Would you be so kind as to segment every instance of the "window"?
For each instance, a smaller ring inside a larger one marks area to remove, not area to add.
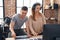
[[[0,0],[0,24],[2,22],[3,18],[3,0]]]
[[[42,6],[42,0],[16,0],[17,2],[17,13],[21,13],[20,12],[22,6],[27,6],[28,7],[28,11],[27,16],[29,17],[31,14],[31,8],[34,3],[39,2]]]
[[[31,14],[31,8],[33,4],[37,2],[41,4],[42,6],[42,0],[16,0],[17,2],[17,14],[20,13],[21,7],[23,6],[27,6],[28,7],[28,11],[27,16],[29,17]],[[22,28],[25,28],[25,25],[23,25],[24,27]]]

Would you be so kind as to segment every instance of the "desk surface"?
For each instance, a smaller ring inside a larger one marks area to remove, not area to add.
[[[26,40],[33,39],[38,39],[36,38],[42,39],[43,35],[38,35],[40,36],[33,36],[29,38],[26,38],[23,40],[28,39]],[[10,40],[14,39],[15,40],[14,38],[6,38],[6,40]],[[22,40],[24,38],[20,39],[15,39],[18,40]]]
[[[38,36],[33,36],[29,38],[42,38],[43,36],[44,35],[40,35]]]

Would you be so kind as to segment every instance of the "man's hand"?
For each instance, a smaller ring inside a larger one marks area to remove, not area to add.
[[[14,32],[12,32],[11,36],[14,38],[16,38],[16,33]]]
[[[14,28],[15,22],[13,20],[10,24],[10,26],[11,36],[14,38],[16,38],[16,33],[14,32]]]

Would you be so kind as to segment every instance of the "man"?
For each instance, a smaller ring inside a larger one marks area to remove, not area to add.
[[[11,21],[10,26],[11,36],[15,38],[15,37],[20,35],[24,35],[24,31],[20,29],[22,28],[21,27],[24,23],[25,22],[27,21],[28,17],[26,17],[27,11],[28,13],[28,8],[25,6],[24,5],[21,9],[20,14],[17,14],[13,16]]]

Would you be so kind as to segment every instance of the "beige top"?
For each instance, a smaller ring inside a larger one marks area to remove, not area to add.
[[[42,13],[42,17],[39,17],[36,21],[32,20],[31,16],[29,19],[29,27],[31,31],[33,29],[36,33],[40,33],[43,32],[43,25],[46,24],[45,18],[43,14]]]

